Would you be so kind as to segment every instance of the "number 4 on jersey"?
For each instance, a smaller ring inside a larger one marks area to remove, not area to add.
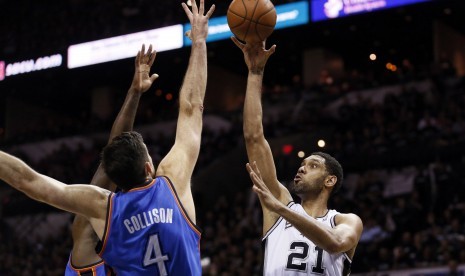
[[[309,245],[304,242],[293,242],[290,246],[290,251],[292,252],[288,257],[286,268],[287,269],[295,270],[303,272],[307,271],[307,265],[306,260],[309,254]],[[323,250],[318,247],[313,248],[317,253],[316,259],[312,268],[312,273],[324,274],[324,268],[322,265]]]
[[[150,236],[147,245],[145,252],[144,260],[143,262],[144,266],[149,266],[154,264],[157,263],[159,271],[159,274],[164,276],[168,275],[167,270],[165,265],[165,261],[168,261],[169,259],[167,255],[163,255],[158,236],[159,235],[155,234]]]

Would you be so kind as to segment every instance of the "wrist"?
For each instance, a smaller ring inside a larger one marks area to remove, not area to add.
[[[277,205],[276,208],[275,212],[280,215],[283,216],[285,215],[285,213],[288,209],[288,207],[280,202],[278,203],[281,203]]]
[[[196,38],[196,39],[192,41],[192,47],[201,46],[207,45],[206,44],[206,38]]]
[[[128,93],[136,95],[142,95],[143,91],[142,92],[142,88],[139,88],[135,86],[131,86],[129,89]]]
[[[253,68],[249,69],[249,74],[254,75],[258,75],[263,76],[264,72],[264,68]]]

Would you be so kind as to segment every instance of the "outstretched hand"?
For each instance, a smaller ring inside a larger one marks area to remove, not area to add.
[[[149,47],[146,53],[145,50],[145,44],[143,44],[141,50],[137,53],[135,61],[135,71],[131,87],[132,88],[141,93],[146,92],[151,86],[154,81],[158,78],[158,74],[149,75],[152,64],[153,65],[156,55],[156,50],[152,50],[152,44]]]
[[[253,190],[258,196],[262,205],[266,206],[270,211],[276,212],[279,208],[284,206],[271,192],[264,182],[262,178],[261,174],[255,161],[254,161],[251,166],[248,162],[246,165],[247,170],[251,179],[253,183]]]
[[[265,47],[266,41],[264,41],[253,43],[244,43],[240,42],[237,38],[233,36],[231,38],[238,48],[242,50],[246,64],[250,72],[255,73],[263,73],[266,63],[269,57],[274,53],[276,49],[276,45],[271,46],[268,50]]]
[[[199,41],[205,41],[207,37],[208,33],[208,21],[215,9],[215,5],[212,5],[206,14],[204,16],[205,9],[204,0],[200,0],[200,5],[201,6],[197,7],[196,0],[192,0],[192,12],[189,8],[183,1],[182,6],[191,24],[191,30],[187,31],[186,34],[192,41],[193,43]]]

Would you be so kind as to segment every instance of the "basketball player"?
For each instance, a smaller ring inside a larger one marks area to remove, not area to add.
[[[105,265],[100,256],[96,254],[95,249],[99,240],[92,227],[86,218],[78,214],[73,221],[72,228],[73,248],[65,272],[65,276],[91,275],[100,276],[111,274],[112,269]],[[146,53],[144,44],[141,49],[137,54],[135,60],[135,71],[133,79],[122,107],[114,123],[110,134],[109,143],[115,137],[123,132],[132,130],[139,101],[143,93],[149,90],[153,82],[158,78],[158,74],[149,75],[150,70],[156,56],[156,51],[152,51],[152,44],[149,47]],[[102,166],[99,166],[90,183],[108,190],[114,191],[116,187],[104,173]]]
[[[313,153],[302,162],[290,190],[301,198],[300,204],[294,202],[288,189],[277,180],[276,170],[270,146],[264,136],[262,121],[261,91],[264,70],[267,60],[275,51],[275,44],[269,50],[265,50],[265,42],[250,44],[243,44],[233,37],[234,42],[243,52],[248,71],[248,77],[244,111],[244,134],[249,162],[255,162],[247,166],[250,176],[254,184],[253,188],[260,200],[263,213],[264,275],[348,275],[350,271],[350,264],[363,228],[360,218],[353,214],[344,214],[328,209],[327,202],[331,194],[337,191],[342,182],[342,168],[338,161],[326,153]]]
[[[203,102],[206,88],[207,74],[206,39],[208,31],[208,20],[215,9],[213,4],[205,15],[204,0],[201,0],[199,8],[193,0],[191,10],[183,3],[182,5],[192,26],[190,34],[192,45],[189,63],[180,92],[178,120],[174,145],[156,169],[140,134],[136,132],[125,132],[117,136],[102,151],[102,166],[106,175],[123,191],[116,193],[91,185],[67,185],[36,172],[19,159],[0,151],[0,179],[34,199],[67,211],[81,215],[88,219],[102,244],[98,251],[103,260],[119,275],[201,275],[200,252],[199,246],[200,232],[195,225],[196,217],[190,181],[199,154],[202,124]]]

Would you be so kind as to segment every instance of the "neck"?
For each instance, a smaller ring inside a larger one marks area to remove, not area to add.
[[[326,196],[322,194],[318,194],[320,195],[306,195],[301,197],[302,201],[301,204],[308,215],[312,216],[314,218],[325,216],[324,215],[328,212],[327,203],[328,200]]]

